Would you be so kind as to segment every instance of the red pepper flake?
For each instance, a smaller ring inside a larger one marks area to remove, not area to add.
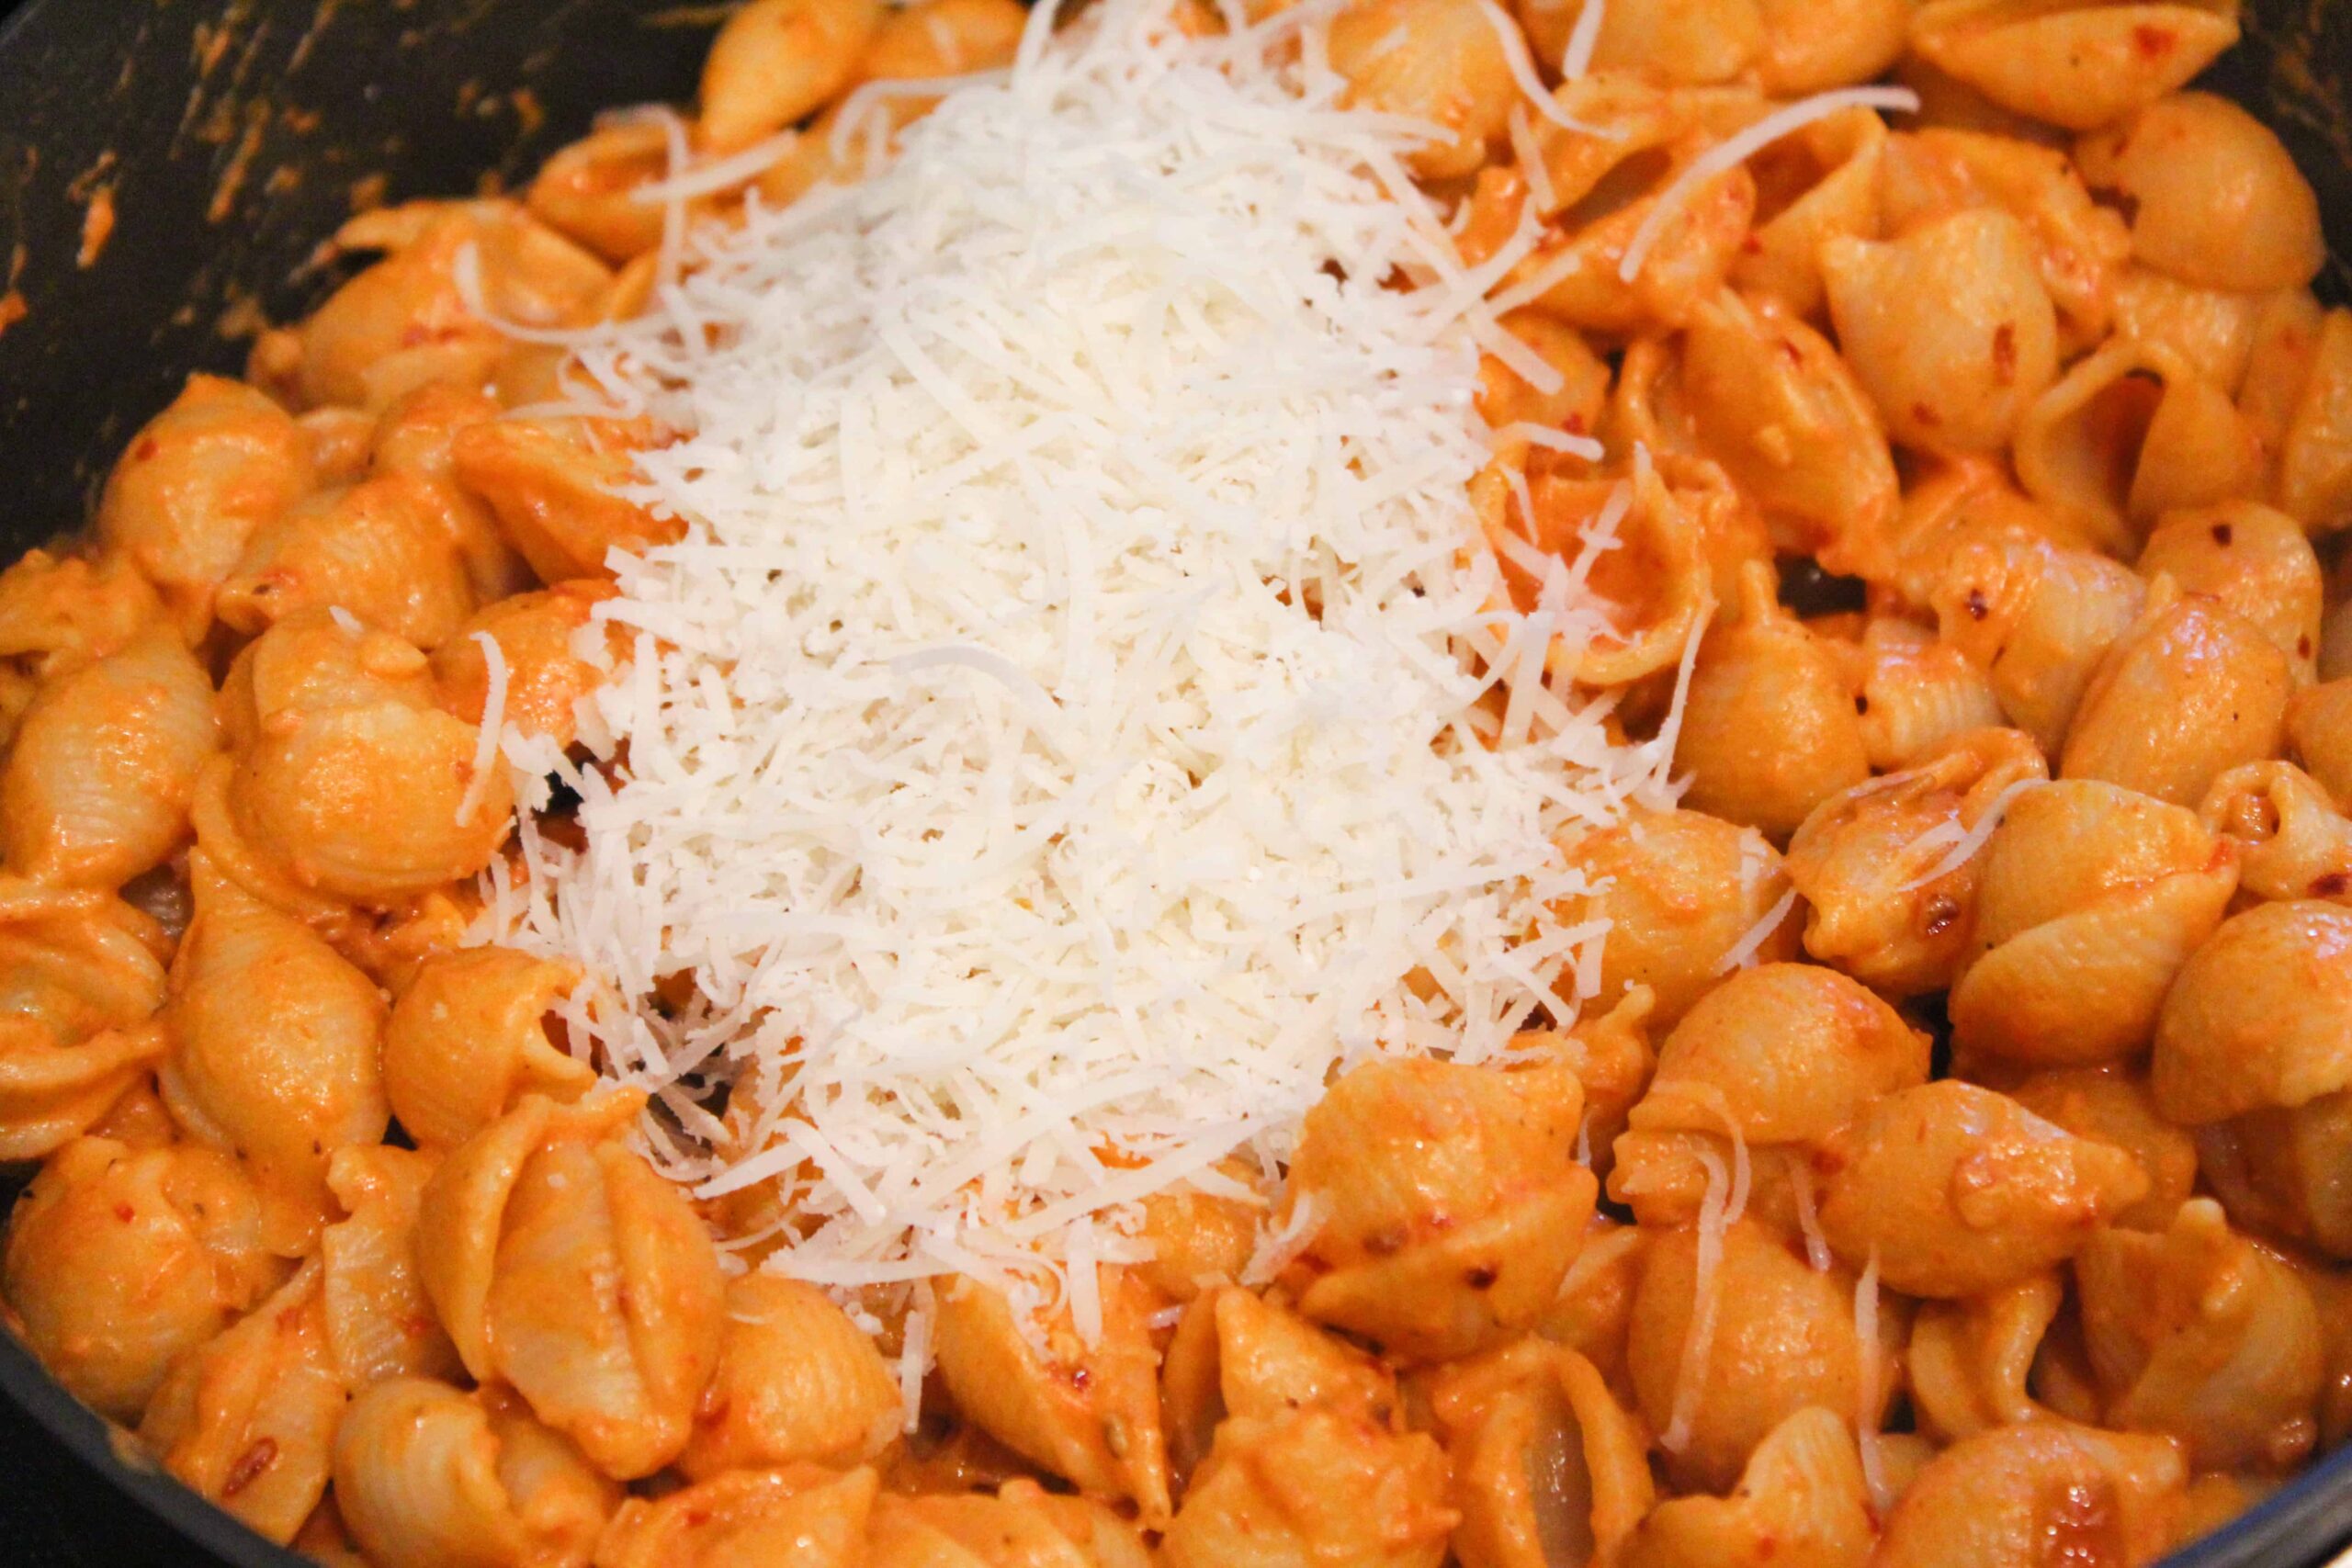
[[[2211,531],[2211,537],[2217,546],[2227,547],[2232,545],[2233,538],[2233,528],[2232,525],[2224,523],[2213,525]]]
[[[278,1455],[278,1446],[272,1438],[264,1437],[247,1449],[232,1468],[222,1483],[220,1495],[224,1499],[232,1498],[254,1482],[274,1464]]]
[[[113,1213],[120,1223],[127,1224],[133,1223],[136,1218],[136,1212],[132,1205],[127,1202],[117,1202],[113,1208]]]
[[[1996,329],[1993,338],[1993,363],[1996,379],[2001,386],[2014,385],[2017,372],[2017,347],[2015,323],[2004,321]]]
[[[1923,401],[1914,403],[1911,412],[1915,423],[1925,428],[1935,428],[1940,425],[1940,418],[1930,406]]]
[[[2143,24],[2134,28],[2132,36],[2134,47],[2143,57],[2153,60],[2161,58],[2172,52],[2177,42],[2177,35],[2170,29],[2152,25]]]
[[[1980,621],[1984,620],[1989,613],[1989,603],[1983,590],[1972,587],[1965,596],[1964,606],[1971,618]]]

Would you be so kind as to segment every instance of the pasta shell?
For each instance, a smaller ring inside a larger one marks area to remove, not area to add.
[[[268,1204],[270,1245],[290,1257],[310,1252],[329,1209],[326,1172],[335,1149],[380,1142],[390,1119],[377,1064],[385,1007],[374,986],[309,930],[211,875],[199,863],[197,872],[197,913],[175,967],[172,998],[163,1017],[173,1045],[160,1079],[175,1117],[202,1141],[236,1153],[251,1168]]]
[[[115,1422],[136,1423],[175,1359],[207,1343],[279,1282],[283,1268],[262,1246],[260,1200],[230,1157],[195,1146],[135,1150],[109,1139],[88,1137],[70,1142],[47,1162],[13,1214],[0,1280],[18,1330],[44,1365],[72,1393]]]
[[[2197,1126],[2270,1107],[2290,1108],[2352,1086],[2352,1061],[2340,1047],[2352,993],[2345,973],[2352,964],[2352,910],[2313,900],[2261,904],[2229,919],[2188,957],[2164,1004],[2150,1066],[2158,1110],[2172,1122]]]
[[[2094,1227],[2146,1197],[2149,1179],[2131,1155],[2114,1146],[2068,1134],[2003,1095],[1955,1078],[1910,1089],[1879,1102],[1829,1141],[1815,1163],[1827,1176],[1819,1214],[1822,1232],[1835,1253],[1849,1262],[1875,1259],[1886,1286],[1907,1294],[1936,1298],[1967,1297],[2001,1288],[2064,1261],[2082,1247]]]
[[[589,1465],[565,1439],[497,1400],[417,1378],[395,1376],[356,1394],[336,1431],[334,1451],[334,1496],[352,1534],[379,1568],[585,1568],[603,1526],[620,1503],[620,1489]]]
[[[2018,115],[2078,130],[2109,123],[2182,85],[2238,39],[2236,0],[2183,0],[2179,3],[2049,5],[2045,0],[1928,0],[1912,16],[1909,45],[1918,56]]]
[[[997,1439],[1091,1495],[1134,1500],[1147,1522],[1165,1521],[1170,1509],[1165,1441],[1154,1376],[1157,1361],[1146,1322],[1154,1305],[1138,1280],[1114,1269],[1102,1276],[1102,1332],[1094,1346],[1084,1346],[1062,1320],[1049,1327],[1046,1355],[1030,1347],[1001,1292],[967,1279],[952,1280],[942,1289],[933,1327],[938,1373],[962,1413]]]
[[[322,1301],[331,1354],[345,1384],[355,1391],[390,1377],[454,1378],[462,1371],[454,1348],[441,1330],[417,1275],[413,1253],[416,1213],[423,1189],[435,1162],[433,1156],[388,1145],[337,1149],[328,1166],[327,1185],[347,1216],[325,1226],[321,1235]]]
[[[1637,1420],[1621,1409],[1592,1365],[1573,1352],[1531,1339],[1443,1370],[1430,1386],[1430,1400],[1453,1469],[1455,1506],[1462,1515],[1451,1544],[1464,1568],[1544,1568],[1555,1562],[1613,1561],[1625,1538],[1651,1506],[1656,1490],[1645,1458],[1646,1436]]]
[[[2174,1541],[2175,1519],[2186,1475],[2181,1453],[2167,1438],[2104,1432],[2062,1421],[2038,1420],[1991,1428],[1947,1448],[1922,1469],[1888,1517],[1873,1562],[1887,1568],[1961,1568],[1989,1562],[2029,1562],[2055,1540],[2088,1560],[2124,1563],[2151,1562]]]
[[[847,1466],[877,1458],[899,1435],[904,1413],[899,1382],[866,1333],[814,1287],[772,1274],[752,1273],[729,1281],[726,1291],[727,1324],[718,1370],[703,1397],[692,1438],[677,1462],[682,1472],[699,1481],[729,1470],[804,1462]]]
[[[1644,1519],[1615,1561],[1625,1568],[1713,1568],[1716,1564],[1761,1562],[1781,1558],[1824,1568],[1863,1568],[1877,1533],[1860,1461],[1848,1425],[1830,1411],[1815,1405],[1791,1415],[1757,1446],[1730,1497],[1688,1496],[1667,1500]]]
[[[1359,1416],[1311,1407],[1264,1417],[1228,1420],[1219,1427],[1211,1456],[1195,1476],[1160,1545],[1162,1568],[1272,1568],[1323,1556],[1371,1568],[1439,1568],[1459,1515],[1448,1506],[1447,1461],[1436,1442],[1425,1434],[1396,1435]]]
[[[861,1568],[866,1528],[878,1492],[876,1472],[863,1468],[842,1474],[800,1466],[790,1470],[733,1471],[650,1502],[637,1497],[624,1503],[603,1535],[594,1553],[599,1568]]]
[[[385,1089],[393,1113],[412,1137],[426,1147],[448,1147],[463,1142],[503,1114],[523,1095],[535,1093],[559,1100],[574,1100],[596,1083],[595,1069],[560,1051],[547,1034],[546,1017],[580,979],[577,966],[497,947],[475,947],[427,958],[391,1010],[385,1030],[382,1056]]]
[[[576,418],[521,420],[512,418],[468,427],[454,437],[452,453],[458,479],[492,509],[509,541],[545,582],[607,577],[606,556],[613,549],[632,550],[678,538],[683,528],[614,492],[636,481],[635,451],[650,443],[652,432],[641,423]]]
[[[263,1536],[282,1545],[291,1540],[319,1503],[330,1478],[332,1443],[347,1398],[327,1348],[321,1295],[322,1267],[314,1260],[250,1314],[176,1362],[144,1415],[139,1432],[175,1477]]]
[[[2108,1396],[2108,1423],[2123,1429],[2164,1433],[2182,1442],[2196,1468],[2285,1467],[2307,1454],[2316,1436],[2314,1416],[2323,1374],[2323,1347],[2316,1306],[2294,1271],[2230,1229],[2219,1203],[2190,1199],[2164,1233],[2106,1230],[2092,1237],[2075,1264],[2085,1340],[2095,1373]]]
[[[177,399],[134,437],[107,483],[95,520],[101,537],[126,555],[171,604],[183,631],[193,640],[210,624],[214,593],[242,554],[250,536],[309,492],[317,482],[311,445],[292,418],[261,391],[215,376],[193,376]]]
[[[1941,1439],[1953,1441],[2007,1424],[2048,1416],[2027,1386],[2039,1350],[2064,1300],[2064,1286],[2056,1273],[2032,1275],[1997,1290],[1966,1299],[1924,1303],[1915,1319],[1907,1355],[1911,1395],[1928,1427]]]
[[[21,719],[0,781],[0,844],[10,870],[43,882],[111,889],[162,863],[186,839],[198,773],[220,744],[211,684],[204,671],[171,632],[157,627],[121,650],[42,685]]]

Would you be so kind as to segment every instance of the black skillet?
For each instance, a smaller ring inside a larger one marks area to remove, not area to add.
[[[124,441],[198,367],[235,373],[244,355],[240,324],[299,317],[337,280],[311,257],[375,178],[390,198],[468,192],[487,177],[513,186],[603,107],[688,96],[707,36],[725,6],[657,0],[31,0],[0,33],[0,314],[12,289],[27,311],[0,333],[0,560],[82,523],[94,490]],[[161,1563],[297,1568],[302,1560],[267,1546],[139,1460],[136,1449],[62,1393],[9,1335],[0,1333],[0,1389],[16,1408],[0,1412],[0,1562],[16,1566]],[[2340,0],[2251,0],[2248,41],[2210,80],[2278,126],[2320,192],[2336,259],[2322,288],[2341,302],[2352,282],[2352,5]],[[2352,1448],[2346,1448],[2226,1529],[2171,1559],[2165,1568],[2294,1568],[2317,1564],[2352,1535]],[[115,230],[87,265],[78,265],[89,210],[101,191],[111,194]]]

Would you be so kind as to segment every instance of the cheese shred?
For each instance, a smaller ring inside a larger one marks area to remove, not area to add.
[[[1523,1026],[1566,1020],[1606,928],[1557,919],[1566,838],[1634,800],[1670,802],[1655,749],[1611,739],[1606,707],[1542,683],[1467,499],[1497,438],[1476,413],[1482,344],[1504,336],[1485,295],[1517,259],[1474,276],[1401,171],[1423,128],[1348,106],[1302,7],[1226,37],[1185,38],[1164,0],[1105,0],[1049,38],[1037,21],[1008,73],[926,85],[942,97],[863,182],[687,231],[652,311],[574,346],[571,382],[685,434],[640,457],[628,497],[684,525],[679,540],[616,558],[616,588],[573,645],[609,673],[579,715],[594,765],[555,768],[577,802],[558,831],[526,812],[514,865],[489,877],[477,937],[571,958],[592,977],[561,1011],[573,1043],[660,1100],[657,1157],[710,1193],[791,1172],[801,1232],[768,1266],[839,1289],[909,1289],[943,1273],[1054,1280],[1082,1332],[1101,1325],[1096,1265],[1135,1258],[1132,1205],[1240,1150],[1273,1171],[1333,1071],[1381,1054],[1493,1058]],[[1302,1201],[1252,1267],[1276,1269],[1316,1218]],[[1480,739],[1488,694],[1512,685],[1513,734]],[[1603,615],[1547,603],[1544,638]],[[671,203],[724,174],[676,164]],[[922,1333],[912,1309],[901,1376],[919,1385]],[[1578,437],[1518,433],[1559,450],[1589,451]],[[724,1095],[729,1137],[705,1136]]]

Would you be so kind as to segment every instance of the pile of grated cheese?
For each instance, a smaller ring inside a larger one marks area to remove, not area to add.
[[[1241,1191],[1216,1165],[1238,1151],[1272,1176],[1336,1068],[1383,1052],[1494,1059],[1538,1012],[1563,1023],[1596,987],[1601,924],[1563,925],[1552,902],[1585,890],[1556,846],[1636,797],[1668,805],[1672,730],[1641,747],[1611,741],[1600,702],[1545,683],[1546,649],[1602,625],[1576,570],[1552,563],[1540,609],[1510,613],[1464,491],[1497,441],[1475,411],[1482,345],[1540,382],[1555,377],[1498,329],[1486,298],[1535,243],[1534,225],[1473,273],[1400,164],[1430,127],[1343,107],[1309,6],[1216,39],[1182,38],[1155,0],[1109,0],[1057,35],[1041,6],[1012,71],[956,87],[865,182],[689,235],[650,314],[578,347],[582,393],[687,433],[646,459],[636,499],[686,522],[682,542],[616,559],[619,589],[579,646],[599,658],[610,626],[634,643],[581,716],[601,767],[575,768],[510,728],[503,741],[520,778],[554,771],[580,794],[576,825],[552,838],[525,811],[520,874],[495,874],[481,936],[582,961],[593,980],[568,1006],[571,1034],[668,1108],[649,1128],[663,1163],[706,1196],[781,1179],[801,1217],[773,1267],[833,1287],[899,1284],[953,1271],[1051,1284],[1085,1333],[1097,1315],[1093,1264],[1139,1257],[1133,1205],[1176,1183]],[[708,1111],[718,1086],[733,1086],[729,1126]]]

